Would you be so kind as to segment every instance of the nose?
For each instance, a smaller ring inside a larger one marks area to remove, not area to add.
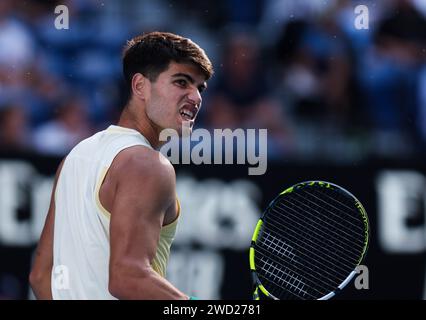
[[[201,95],[198,89],[199,88],[195,88],[188,94],[188,98],[190,101],[192,103],[199,107],[201,105],[202,99]]]

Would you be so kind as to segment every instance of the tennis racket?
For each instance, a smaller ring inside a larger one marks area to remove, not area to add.
[[[324,300],[329,299],[349,283],[356,273],[356,267],[361,264],[367,252],[369,237],[369,224],[367,215],[362,205],[351,193],[339,186],[328,182],[318,181],[310,181],[297,184],[280,193],[269,205],[262,215],[255,228],[249,253],[250,267],[253,278],[254,289],[253,298],[258,301],[260,294],[275,300],[304,300],[315,299]]]

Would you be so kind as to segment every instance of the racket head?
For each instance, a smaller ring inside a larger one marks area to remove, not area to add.
[[[322,181],[305,181],[297,184],[281,192],[268,206],[259,220],[254,231],[249,253],[250,267],[253,278],[254,289],[253,298],[258,300],[260,293],[271,299],[294,299],[298,300],[317,299],[329,299],[349,283],[356,273],[356,267],[362,263],[368,250],[369,236],[369,223],[367,213],[358,199],[347,190],[333,183]]]

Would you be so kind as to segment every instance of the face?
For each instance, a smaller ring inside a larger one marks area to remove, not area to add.
[[[202,103],[201,93],[206,87],[205,77],[195,65],[187,64],[180,64],[172,62],[167,70],[159,74],[155,82],[150,82],[149,94],[146,98],[146,114],[150,120],[160,132],[164,129],[174,129],[182,136],[182,126],[185,121],[186,127],[192,128]]]

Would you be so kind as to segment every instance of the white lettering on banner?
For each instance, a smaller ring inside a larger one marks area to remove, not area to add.
[[[425,196],[426,179],[422,174],[412,171],[384,171],[377,176],[376,185],[378,199],[377,203],[378,213],[379,241],[385,251],[393,253],[415,253],[424,251],[426,247],[425,235],[426,231],[425,225],[408,225],[408,219],[420,214],[424,215],[425,213],[423,209],[426,197]]]
[[[181,249],[183,250],[174,250],[170,257],[167,272],[167,279],[182,291],[193,296],[200,297],[204,299],[220,299],[220,290],[222,285],[224,272],[224,259],[221,254],[209,249],[199,250]]]
[[[234,180],[228,183],[218,179],[196,180],[192,175],[179,173],[177,180],[177,191],[182,207],[182,215],[175,241],[179,251],[194,242],[202,245],[198,253],[203,253],[213,269],[224,263],[219,251],[223,249],[246,250],[249,245],[253,229],[262,210],[258,206],[261,195],[259,187],[248,179]],[[424,222],[426,213],[426,177],[419,172],[387,170],[380,173],[376,178],[377,201],[377,235],[379,244],[384,251],[391,254],[406,253],[418,254],[426,251],[426,226]],[[37,242],[42,229],[49,204],[51,191],[53,184],[53,176],[46,177],[38,174],[28,162],[21,161],[1,160],[0,168],[0,244],[8,246],[33,245]],[[21,218],[17,212],[31,209],[31,219]],[[220,285],[223,280],[216,275],[211,277]],[[213,291],[203,296],[216,296]],[[210,272],[208,267],[199,272]],[[426,282],[424,297],[426,299]],[[202,259],[199,260],[201,270]],[[197,252],[187,251],[191,254]]]
[[[177,193],[179,197],[184,214],[182,216],[175,242],[185,244],[192,241],[214,248],[246,249],[249,245],[254,227],[262,211],[257,205],[261,195],[260,189],[252,182],[248,180],[237,180],[227,183],[217,179],[210,179],[202,181],[197,181],[192,176],[179,175],[177,179]]]
[[[181,204],[185,212],[181,219],[185,221],[180,224],[180,236],[176,238],[176,242],[196,241],[204,245],[219,248],[244,249],[250,241],[253,225],[255,225],[261,211],[257,204],[261,194],[260,189],[253,183],[248,180],[237,180],[227,183],[217,179],[210,179],[200,182],[189,176],[179,176],[177,180],[177,191],[180,197]],[[2,189],[0,196],[0,242],[11,245],[33,245],[38,239],[43,227],[50,201],[50,197],[53,185],[53,177],[38,176],[32,166],[27,163],[18,161],[0,161],[0,182]],[[32,208],[31,219],[20,221],[16,211],[23,206]]]
[[[35,173],[32,166],[22,161],[0,161],[0,184],[1,188],[0,197],[0,242],[6,245],[30,245],[34,243],[34,239],[31,232],[31,223],[29,219],[19,219],[18,214],[19,210],[30,210],[31,204],[30,196],[32,191],[32,179]]]
[[[381,245],[385,251],[392,253],[417,253],[424,252],[426,248],[426,225],[424,221],[426,220],[426,179],[424,175],[414,171],[383,171],[378,177],[376,181],[376,186],[378,197],[377,205],[379,240]],[[409,225],[408,221],[410,218],[415,220],[422,221],[422,224]],[[424,279],[423,299],[426,299],[426,275]]]

